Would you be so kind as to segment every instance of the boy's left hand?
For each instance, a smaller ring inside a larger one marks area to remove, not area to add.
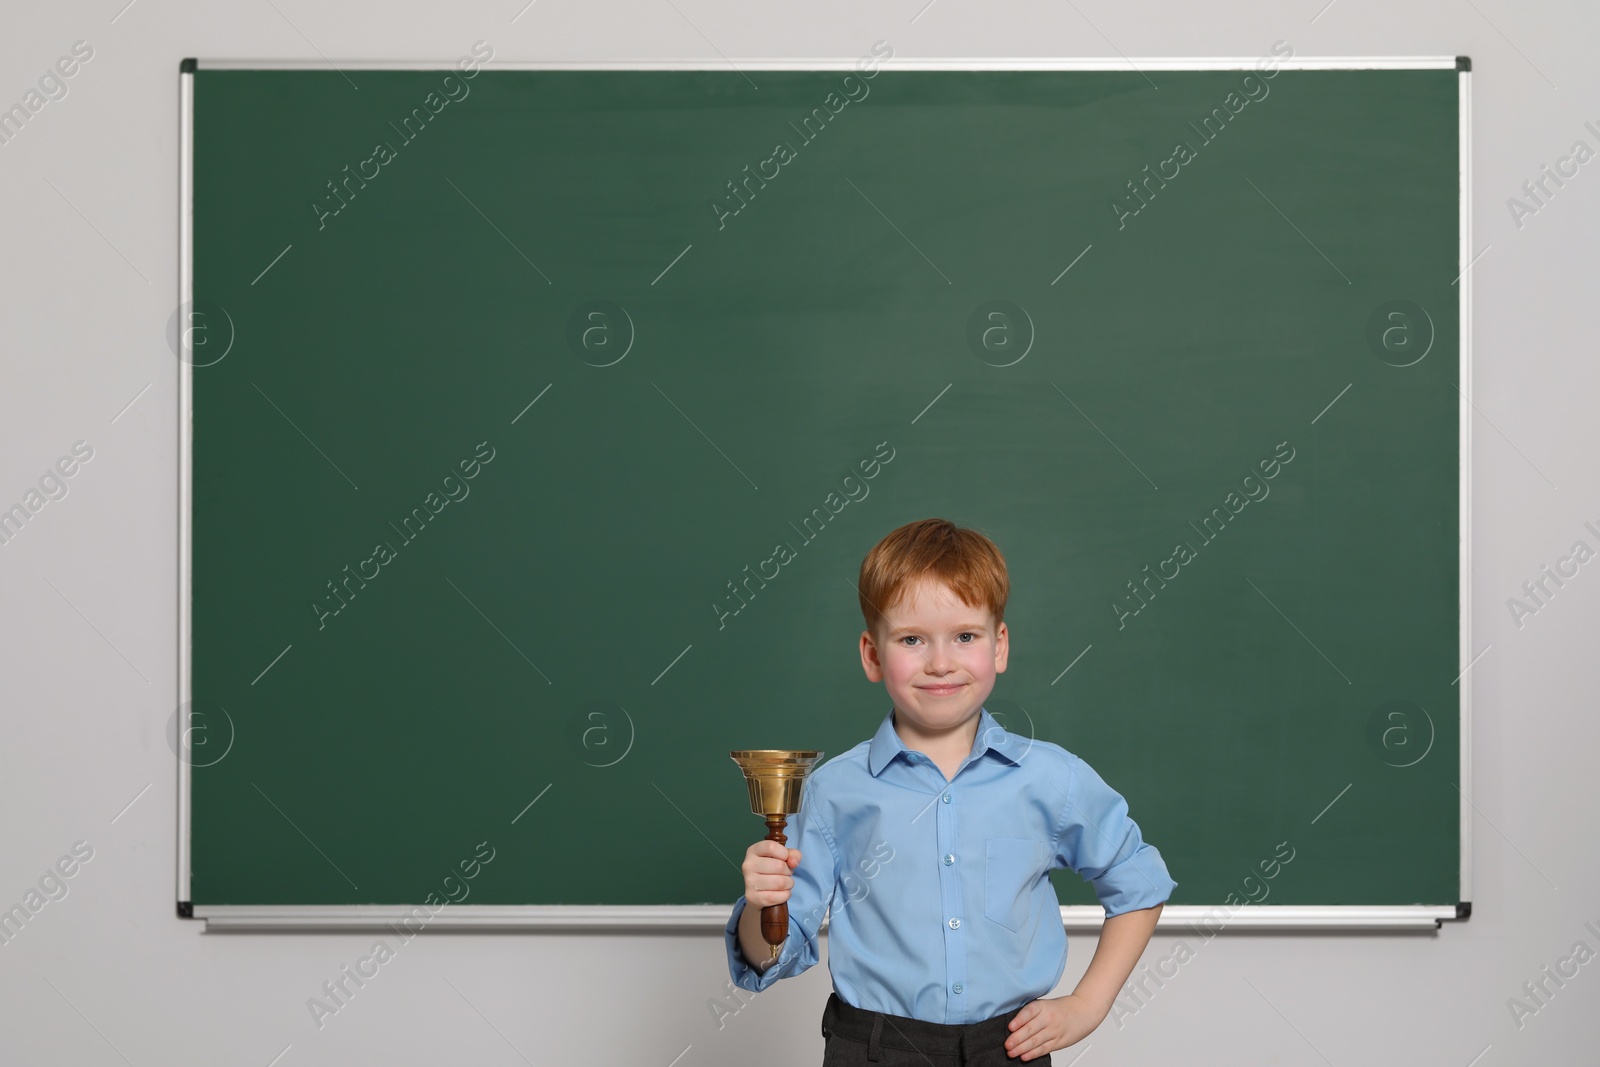
[[[1008,1056],[1026,1061],[1072,1045],[1093,1032],[1108,1013],[1071,994],[1057,998],[1034,1000],[1023,1006],[1009,1024],[1011,1032],[1005,1043]]]

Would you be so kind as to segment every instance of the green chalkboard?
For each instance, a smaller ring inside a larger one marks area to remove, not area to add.
[[[871,736],[889,705],[859,668],[856,569],[871,544],[907,520],[941,515],[993,536],[1010,563],[1012,659],[988,706],[1005,725],[1079,753],[1119,790],[1179,884],[1170,904],[1454,905],[1461,900],[1462,426],[1460,75],[1452,69],[900,70],[892,59],[873,68],[697,70],[208,69],[193,77],[193,296],[192,445],[191,698],[212,729],[187,769],[188,901],[195,906],[418,904],[471,866],[469,905],[732,904],[742,850],[762,835],[729,749],[798,747],[838,754]],[[1055,875],[1063,903],[1095,902],[1069,870]]]

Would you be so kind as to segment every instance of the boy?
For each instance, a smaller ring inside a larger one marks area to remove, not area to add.
[[[873,737],[811,770],[791,829],[796,849],[763,839],[748,848],[742,867],[745,889],[724,929],[730,972],[736,985],[757,992],[816,964],[822,913],[831,906],[829,967],[834,987],[824,1012],[825,1065],[1051,1064],[1049,1053],[1074,1044],[1098,1027],[1143,950],[1174,883],[1157,849],[1144,842],[1123,801],[1081,758],[1054,744],[1009,734],[982,708],[1008,658],[1008,634],[1002,618],[1010,587],[1003,557],[990,538],[943,520],[927,519],[900,526],[867,553],[857,587],[867,628],[860,636],[861,662],[869,682],[883,681],[893,705]],[[1073,994],[1044,1000],[1065,971],[1066,939],[1048,870],[1068,866],[1091,883],[1107,915],[1095,955]],[[789,933],[775,961],[760,932],[760,910],[782,901],[789,905]]]

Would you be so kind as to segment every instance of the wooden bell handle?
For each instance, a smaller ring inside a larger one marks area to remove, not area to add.
[[[786,940],[789,923],[787,902],[764,907],[761,912],[761,927],[763,938],[772,947],[775,957],[778,947]],[[786,837],[783,831],[786,827],[786,815],[780,814],[766,814],[766,821],[769,831],[765,839],[774,841],[786,846]]]

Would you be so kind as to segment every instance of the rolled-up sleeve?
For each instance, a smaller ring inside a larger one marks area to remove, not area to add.
[[[738,941],[738,926],[748,902],[743,894],[737,900],[725,928],[725,944],[730,974],[737,987],[760,993],[780,979],[799,975],[820,961],[818,933],[833,899],[839,866],[833,842],[818,813],[823,806],[814,780],[805,785],[801,811],[789,825],[799,827],[798,834],[790,833],[787,847],[798,849],[803,856],[792,873],[795,881],[788,903],[789,930],[776,963],[760,972],[746,960]]]
[[[1172,879],[1158,849],[1143,841],[1138,825],[1129,816],[1126,800],[1080,757],[1074,757],[1056,837],[1056,864],[1074,870],[1089,882],[1109,918],[1124,912],[1151,907],[1166,902],[1177,883]]]

